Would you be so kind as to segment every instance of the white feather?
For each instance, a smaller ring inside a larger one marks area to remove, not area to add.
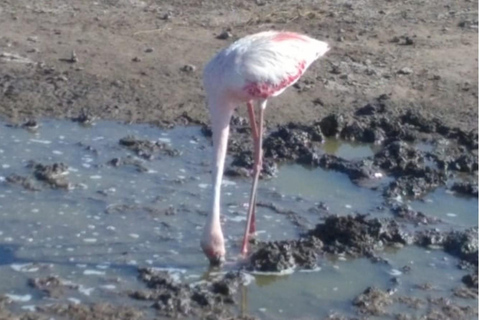
[[[318,58],[322,56],[330,49],[327,43],[300,34],[271,31],[267,31],[245,37],[235,42],[217,54],[207,65],[204,72],[204,86],[209,94],[221,92],[236,97],[240,100],[251,100],[252,98],[245,95],[244,87],[251,83],[275,86],[281,85],[287,79],[299,73],[299,65],[304,64],[299,76]],[[276,92],[272,96],[278,95],[287,87],[293,84],[296,80]]]

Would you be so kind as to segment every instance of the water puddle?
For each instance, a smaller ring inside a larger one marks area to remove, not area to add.
[[[420,211],[430,216],[437,217],[455,226],[463,227],[478,226],[478,199],[476,198],[455,194],[444,188],[439,188],[430,193],[421,200],[416,200],[411,202],[410,205],[414,210]]]
[[[30,160],[45,164],[64,162],[69,168],[66,177],[72,186],[72,190],[52,189],[35,181],[42,191],[33,192],[5,182],[0,183],[0,292],[12,295],[16,301],[15,306],[23,309],[48,302],[40,292],[25,285],[28,278],[55,275],[70,282],[76,289],[57,299],[75,302],[114,301],[121,304],[129,298],[113,293],[143,286],[136,278],[138,265],[175,269],[178,275],[189,281],[198,281],[207,272],[207,262],[199,247],[199,241],[210,196],[210,142],[202,136],[198,127],[178,128],[167,130],[141,125],[126,125],[102,120],[92,127],[82,127],[70,121],[43,121],[37,133],[5,126],[0,130],[0,181],[13,174],[32,177],[32,169],[26,166]],[[317,272],[297,272],[285,277],[256,276],[254,282],[243,290],[248,311],[266,319],[290,319],[295,315],[325,315],[332,309],[351,310],[351,300],[369,285],[387,286],[390,276],[387,266],[363,259],[334,261],[325,259]],[[260,182],[259,201],[273,203],[287,210],[294,210],[312,227],[319,222],[319,215],[308,210],[322,202],[336,213],[370,212],[382,202],[381,192],[355,186],[345,174],[293,165],[281,166],[278,177]],[[244,226],[246,207],[250,190],[250,179],[234,179],[224,181],[222,206],[229,261],[237,259]],[[477,200],[444,196],[444,191],[440,190],[427,197],[433,201],[411,203],[415,209],[438,215],[455,224],[478,224],[472,213],[478,209]],[[168,143],[182,153],[176,157],[160,154],[150,162],[134,156],[137,165],[131,164],[115,167],[108,164],[111,159],[132,156],[130,151],[119,145],[118,140],[128,135],[134,135],[141,139]],[[265,207],[259,207],[257,217],[260,240],[297,238],[300,230],[284,215]],[[339,144],[329,141],[324,149],[345,158],[370,156],[374,153],[369,147]],[[441,253],[434,252],[424,257],[422,249],[408,248],[390,256],[392,260],[412,259],[423,265]],[[456,268],[448,266],[448,272],[456,279]],[[433,273],[424,273],[434,281]],[[455,213],[457,218],[451,217],[447,213]]]
[[[373,145],[367,145],[363,143],[342,141],[337,139],[327,138],[321,146],[321,148],[325,153],[335,155],[344,159],[349,160],[353,160],[373,156],[381,147]]]

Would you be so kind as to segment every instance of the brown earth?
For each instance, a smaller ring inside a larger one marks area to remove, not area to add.
[[[162,123],[180,120],[208,122],[201,82],[202,67],[213,54],[239,37],[262,30],[275,29],[299,31],[328,42],[333,48],[324,59],[315,63],[298,84],[273,101],[267,113],[268,124],[273,125],[293,121],[304,122],[320,118],[333,111],[347,112],[382,94],[388,94],[399,108],[413,106],[427,114],[440,117],[448,124],[473,129],[478,127],[478,1],[364,1],[308,1],[288,0],[225,1],[213,0],[206,1],[110,0],[65,2],[58,0],[39,2],[24,0],[5,0],[0,6],[0,115],[14,123],[41,116],[73,117],[85,112],[103,118],[139,122]],[[232,37],[225,40],[215,38],[229,28]],[[239,111],[245,115],[245,107]]]

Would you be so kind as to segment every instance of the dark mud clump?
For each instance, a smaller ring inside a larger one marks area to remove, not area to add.
[[[70,189],[71,185],[68,181],[65,176],[68,172],[68,166],[63,163],[55,163],[50,165],[46,165],[39,163],[32,162],[28,165],[34,169],[34,175],[37,180],[42,181],[48,184],[54,188]]]
[[[305,269],[313,269],[317,266],[318,252],[322,249],[323,245],[319,239],[314,237],[310,237],[292,241],[277,241],[260,244],[260,248],[258,249],[251,255],[247,269],[251,271],[270,272],[280,272],[298,267]]]
[[[31,160],[26,167],[33,169],[33,177],[27,177],[14,174],[9,175],[6,179],[8,183],[20,185],[27,190],[34,191],[39,191],[42,189],[40,185],[35,182],[36,181],[55,189],[70,189],[74,186],[67,180],[66,176],[68,173],[68,166],[63,163],[54,163],[50,165],[45,165]]]
[[[6,182],[20,186],[27,190],[32,191],[40,191],[41,189],[34,181],[34,180],[29,177],[26,177],[15,174],[10,175],[6,177]]]
[[[400,227],[397,222],[391,219],[380,220],[375,218],[368,220],[365,215],[358,215],[354,216],[333,216],[327,217],[324,223],[317,225],[315,229],[310,231],[309,234],[322,240],[324,244],[324,251],[335,254],[346,253],[355,256],[365,255],[372,256],[374,251],[381,250],[386,246],[393,245],[403,245],[412,243],[413,239],[408,233],[401,231]]]
[[[121,306],[116,306],[106,303],[101,303],[99,304],[90,305],[78,304],[56,304],[37,308],[39,312],[48,315],[52,315],[64,318],[64,319],[81,320],[85,319],[94,320],[139,320],[144,319],[144,313],[137,309],[131,307]]]
[[[425,170],[425,163],[423,153],[404,141],[396,140],[384,146],[375,156],[375,162],[378,166],[394,175],[411,174],[422,174]]]
[[[212,314],[218,316],[225,316],[229,315],[229,306],[233,306],[235,302],[234,298],[238,288],[242,281],[240,273],[229,273],[219,279],[208,282],[202,282],[195,285],[190,285],[180,282],[172,277],[168,272],[155,270],[151,268],[139,268],[139,278],[146,284],[148,289],[131,292],[130,296],[135,299],[153,301],[153,306],[162,316],[173,317],[197,316]]]
[[[434,217],[428,216],[421,212],[410,209],[407,205],[396,205],[392,207],[392,211],[396,218],[405,221],[412,223],[416,225],[426,225],[438,223],[442,221],[441,219]]]
[[[234,155],[233,159],[231,163],[225,171],[225,175],[233,177],[249,177],[253,175],[253,169],[254,163],[253,156],[251,151],[243,151]],[[260,173],[260,178],[270,178],[276,175],[278,168],[276,163],[271,159],[265,158],[262,162],[262,169]]]
[[[251,255],[247,269],[251,271],[272,272],[279,272],[297,267],[308,269],[312,269],[316,267],[319,253],[325,252],[335,254],[341,254],[345,253],[354,256],[360,256],[375,257],[375,251],[383,250],[387,246],[394,246],[410,244],[414,241],[413,236],[401,230],[399,224],[392,219],[367,219],[365,215],[347,216],[337,216],[331,215],[326,217],[325,222],[317,225],[314,229],[307,232],[305,236],[298,240],[291,240],[268,242],[259,244],[259,248]]]
[[[422,246],[438,246],[443,247],[445,251],[469,263],[474,266],[478,266],[478,228],[473,227],[462,231],[458,231],[442,232],[437,229],[430,229],[417,232],[415,242]]]
[[[157,154],[161,154],[169,156],[176,156],[181,155],[179,151],[173,148],[166,143],[163,143],[158,141],[154,142],[146,140],[140,140],[133,136],[128,136],[119,140],[119,144],[127,148],[133,152],[138,156],[148,160],[153,160]]]
[[[453,319],[472,319],[473,316],[477,316],[477,311],[473,308],[469,306],[463,306],[455,303],[447,298],[442,297],[440,298],[429,298],[428,300],[430,307],[431,305],[430,309],[426,315],[426,319],[436,319],[440,320]]]
[[[478,264],[478,229],[475,227],[473,227],[464,231],[456,231],[450,232],[447,236],[445,240],[444,247],[447,252],[464,260],[470,263],[475,266],[479,265]]]
[[[462,277],[462,281],[467,287],[476,289],[478,292],[478,274],[479,273],[475,274],[471,273],[473,274],[469,274]]]
[[[472,182],[456,182],[451,186],[451,190],[464,195],[470,195],[468,196],[478,197],[478,183]]]
[[[316,126],[309,127],[291,123],[284,126],[281,126],[275,131],[268,135],[268,136],[265,140],[263,145],[265,157],[282,161],[291,160],[303,162],[302,160],[309,157],[313,151],[313,142],[323,142],[323,136],[319,128],[315,130]]]
[[[405,196],[410,198],[417,199],[422,198],[426,194],[439,186],[444,184],[446,180],[445,176],[436,172],[429,172],[422,176],[403,176],[392,182],[385,188],[384,192],[384,196],[390,199]]]
[[[364,292],[354,299],[353,304],[357,309],[360,313],[364,315],[377,316],[385,314],[385,308],[393,303],[391,296],[389,293],[379,289],[375,287],[368,287]]]
[[[61,298],[64,294],[66,289],[76,289],[79,287],[76,285],[67,283],[58,277],[54,276],[50,276],[43,278],[32,278],[28,280],[28,285],[45,293],[49,297],[56,298]]]
[[[141,160],[132,156],[126,156],[128,157],[114,158],[112,159],[107,162],[107,164],[112,166],[114,167],[131,166],[135,168],[138,172],[147,172],[148,168],[145,166]]]

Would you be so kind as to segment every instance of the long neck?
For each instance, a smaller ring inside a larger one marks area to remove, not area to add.
[[[212,197],[210,210],[207,225],[212,226],[216,224],[220,226],[220,209],[221,187],[227,150],[230,125],[229,124],[233,112],[233,108],[227,104],[215,103],[210,105],[210,110],[212,130],[213,146],[212,171]]]

